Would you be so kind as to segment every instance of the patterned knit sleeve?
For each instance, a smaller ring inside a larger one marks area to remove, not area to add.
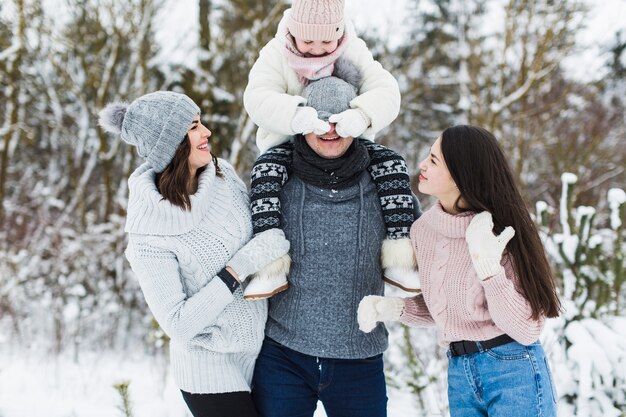
[[[253,232],[255,235],[269,229],[281,227],[280,220],[281,210],[280,193],[289,176],[292,161],[293,143],[289,142],[272,148],[258,158],[251,171],[251,190],[250,194],[252,219],[253,223]]]
[[[428,327],[436,325],[428,309],[424,300],[423,294],[419,293],[417,296],[410,298],[405,298],[404,310],[400,319],[401,322],[410,326],[417,327]]]
[[[361,139],[360,142],[366,147],[371,160],[368,170],[376,186],[385,222],[387,237],[393,239],[409,238],[409,233],[411,226],[416,219],[413,195],[410,186],[410,178],[405,160],[397,152],[368,140]]]
[[[214,322],[228,304],[232,302],[233,296],[231,292],[221,279],[212,279],[201,289],[190,297],[185,293],[180,275],[178,262],[174,253],[170,251],[131,236],[126,255],[138,280],[147,303],[156,320],[169,337],[181,343],[186,343]]]
[[[490,315],[497,327],[521,344],[528,345],[536,341],[539,337],[544,325],[544,319],[534,320],[530,319],[532,312],[530,305],[517,287],[517,279],[512,260],[504,255],[502,263],[503,267],[500,273],[482,282]]]

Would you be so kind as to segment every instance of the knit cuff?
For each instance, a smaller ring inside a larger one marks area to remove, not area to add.
[[[504,271],[503,267],[500,273],[496,274],[489,278],[481,281],[487,297],[496,296],[503,294],[508,292],[513,284],[513,281],[509,279]]]
[[[217,275],[224,283],[233,294],[240,285],[239,281],[236,279],[234,277],[226,268],[224,268],[218,272]]]
[[[392,321],[399,321],[402,316],[403,316],[405,307],[405,300],[402,298],[394,298],[389,299],[393,302],[389,304],[390,309],[389,313]]]
[[[479,261],[474,262],[474,267],[477,274],[479,278],[483,281],[500,273],[503,269],[498,259],[484,259]]]
[[[434,320],[425,302],[423,294],[421,293],[412,298],[403,298],[404,304],[404,309],[399,321],[410,326],[419,326],[423,327],[428,326],[435,326]]]

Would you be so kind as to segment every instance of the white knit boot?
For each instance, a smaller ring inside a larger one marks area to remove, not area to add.
[[[384,239],[381,251],[381,259],[384,276],[384,281],[405,291],[410,292],[420,292],[421,288],[413,247],[409,238],[403,238],[399,239]]]
[[[264,299],[269,298],[278,293],[288,288],[288,284],[286,276],[290,269],[291,260],[288,254],[282,257],[277,259],[266,266],[250,278],[244,292],[244,299]]]

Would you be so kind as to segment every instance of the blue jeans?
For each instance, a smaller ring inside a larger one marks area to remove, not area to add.
[[[300,353],[286,347],[266,337],[256,363],[253,378],[252,395],[260,417],[312,417],[316,408],[318,400],[322,402],[328,417],[386,417],[387,399],[382,354],[370,358],[353,360],[320,358]]]
[[[528,346],[512,342],[471,354],[453,357],[448,350],[449,367],[448,372],[448,396],[451,416],[471,417],[475,416],[534,417],[556,417],[556,394],[550,370],[541,344],[536,342]]]

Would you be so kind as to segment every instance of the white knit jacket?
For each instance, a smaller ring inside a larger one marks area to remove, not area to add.
[[[283,51],[288,40],[285,36],[286,23],[291,10],[287,9],[281,20],[275,37],[263,47],[257,60],[250,71],[248,84],[244,92],[244,107],[254,122],[258,127],[256,143],[262,153],[273,147],[285,142],[296,133],[291,128],[291,122],[298,106],[306,104],[306,100],[300,95],[304,87],[296,73],[289,65]],[[359,95],[350,102],[351,108],[359,109],[371,119],[371,124],[361,137],[373,140],[376,134],[393,122],[399,113],[401,97],[398,84],[394,77],[375,60],[363,40],[358,38],[351,22],[346,19],[345,28],[348,38],[343,57],[354,63],[361,73],[362,78],[359,90]]]
[[[223,179],[216,177],[214,165],[210,165],[200,176],[198,190],[191,198],[191,211],[185,211],[162,199],[155,185],[155,172],[146,164],[139,167],[129,178],[130,192],[126,230],[130,235],[126,255],[139,282],[149,308],[160,325],[170,338],[170,355],[173,377],[179,388],[190,393],[216,393],[249,391],[254,364],[262,343],[267,312],[266,301],[245,301],[240,287],[233,294],[216,274],[224,267],[229,259],[250,239],[252,232],[248,197],[245,186],[228,163],[219,159],[225,175]]]

